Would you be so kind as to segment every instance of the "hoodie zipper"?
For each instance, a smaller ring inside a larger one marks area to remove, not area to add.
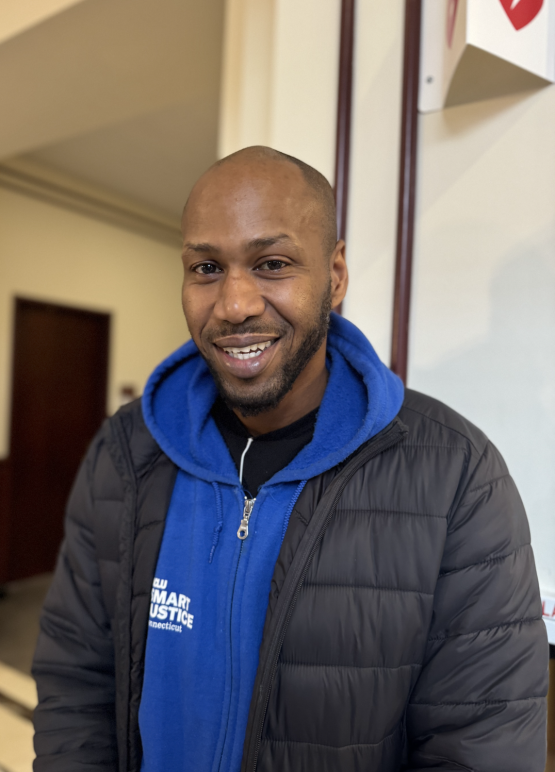
[[[244,499],[244,506],[243,513],[239,528],[237,532],[237,537],[243,542],[248,536],[248,526],[256,498],[248,498],[245,494]],[[239,478],[241,485],[243,484],[243,473],[245,457],[253,442],[253,438],[249,437],[240,459]]]
[[[253,510],[256,498],[250,499],[244,495],[244,504],[240,526],[237,532],[237,536],[240,541],[240,547],[234,574],[230,606],[229,629],[229,643],[230,649],[231,677],[229,702],[226,725],[218,767],[218,772],[220,771],[223,759],[229,727],[229,722],[231,702],[233,695],[233,636],[232,632],[233,614],[236,584],[244,546],[244,542],[248,535],[248,526]]]
[[[357,471],[367,462],[400,442],[408,433],[407,427],[397,419],[386,429],[362,448],[356,454],[332,482],[323,498],[312,516],[311,523],[320,521],[312,534],[307,547],[303,550],[306,554],[292,572],[292,579],[286,591],[282,587],[282,597],[286,598],[274,633],[275,637],[264,663],[261,680],[258,690],[258,703],[254,711],[252,720],[254,743],[250,745],[251,752],[248,752],[241,768],[243,772],[255,772],[262,739],[262,733],[273,683],[281,649],[295,605],[309,567],[323,535],[330,521],[334,510],[347,484]]]
[[[246,495],[244,498],[244,507],[242,517],[239,528],[237,532],[237,537],[243,542],[248,536],[249,530],[248,532],[249,521],[252,514],[253,508],[256,501],[256,498],[249,499]]]
[[[223,759],[229,727],[229,721],[231,702],[233,695],[233,635],[232,631],[233,617],[233,612],[236,584],[245,541],[249,533],[248,527],[256,499],[244,495],[244,503],[242,516],[237,534],[238,538],[241,542],[234,575],[230,607],[230,620],[229,638],[231,671],[230,694],[226,725],[218,768],[220,772]],[[240,459],[239,476],[240,483],[243,484],[243,479],[244,459],[254,439],[249,437]]]

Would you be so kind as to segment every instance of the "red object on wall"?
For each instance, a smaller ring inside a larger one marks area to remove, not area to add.
[[[449,0],[449,4],[447,18],[447,39],[449,48],[453,47],[452,46],[455,26],[456,22],[459,0]]]
[[[544,0],[499,0],[513,26],[517,31],[525,27],[533,21],[540,11],[544,3]]]

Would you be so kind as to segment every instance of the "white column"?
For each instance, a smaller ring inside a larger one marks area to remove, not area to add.
[[[244,147],[257,144],[270,145],[274,14],[274,0],[227,0],[225,12],[224,43],[218,151],[221,158]]]
[[[219,153],[221,157],[251,144],[265,144],[298,157],[319,169],[333,182],[335,155],[335,137],[340,20],[340,0],[228,0],[226,8],[225,37],[220,126]]]

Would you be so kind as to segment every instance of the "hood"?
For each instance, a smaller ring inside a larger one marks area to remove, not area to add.
[[[273,477],[269,484],[309,479],[341,463],[362,444],[387,426],[397,415],[404,397],[403,383],[380,360],[368,340],[357,327],[342,317],[332,312],[327,347],[329,379],[319,411],[312,441],[300,451],[290,464]],[[237,469],[210,413],[217,394],[217,387],[194,342],[190,340],[160,364],[148,380],[142,400],[143,413],[147,427],[161,448],[176,465],[186,472],[205,481],[239,485]]]

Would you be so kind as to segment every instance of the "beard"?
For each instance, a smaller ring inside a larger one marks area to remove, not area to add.
[[[319,349],[327,336],[332,299],[330,281],[325,294],[314,313],[314,322],[305,334],[295,350],[291,351],[279,370],[260,390],[252,389],[252,393],[241,393],[241,389],[235,387],[225,380],[209,359],[204,357],[222,398],[230,409],[237,411],[244,417],[252,417],[276,408],[285,396],[290,392],[299,376]],[[288,326],[284,324],[281,328],[271,330],[263,329],[255,323],[227,329],[223,334],[252,334],[281,332],[280,339],[288,332]],[[223,333],[219,330],[218,335]]]

